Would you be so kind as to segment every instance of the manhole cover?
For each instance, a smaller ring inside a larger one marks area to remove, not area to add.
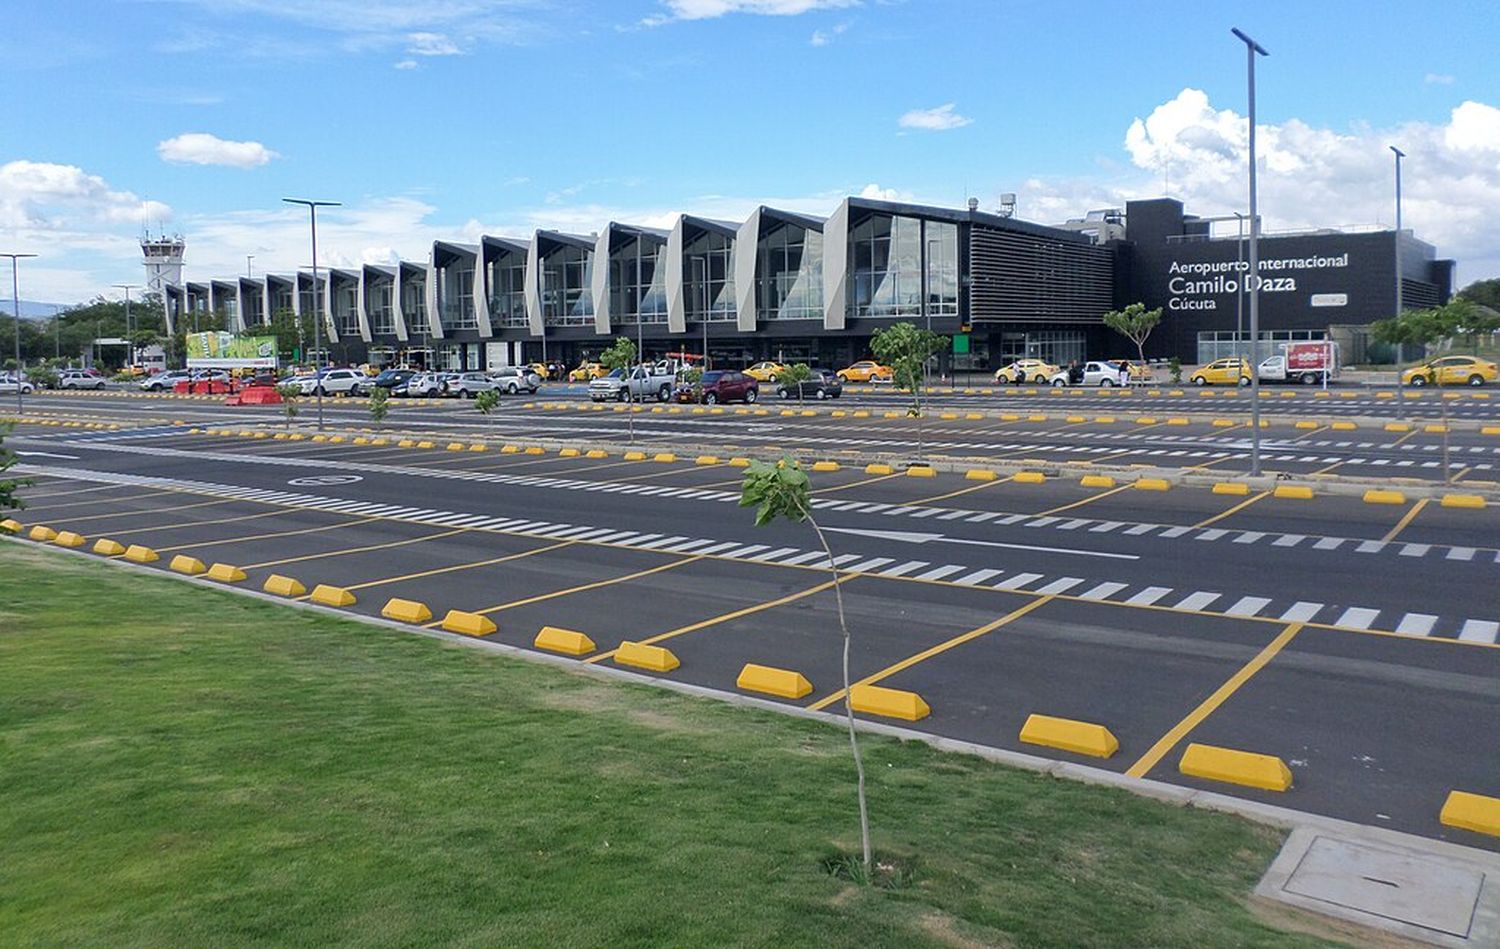
[[[1484,873],[1438,860],[1426,859],[1417,854],[1403,854],[1357,843],[1317,836],[1282,888],[1286,892],[1461,938],[1469,936],[1484,880]]]

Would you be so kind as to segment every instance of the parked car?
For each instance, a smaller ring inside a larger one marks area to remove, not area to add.
[[[449,371],[438,373],[441,385],[439,394],[449,397],[453,397],[457,395],[453,385],[462,373]]]
[[[1052,386],[1066,386],[1071,385],[1109,387],[1129,384],[1131,375],[1128,365],[1115,361],[1091,361],[1072,367],[1064,367],[1050,377],[1049,382]]]
[[[454,378],[447,382],[447,390],[450,395],[460,398],[472,399],[482,392],[496,391],[502,388],[499,383],[484,372],[476,371],[469,371],[456,374]]]
[[[585,361],[569,372],[567,379],[571,382],[588,382],[607,374],[607,370],[599,362]]]
[[[393,393],[396,387],[404,383],[416,375],[416,371],[408,369],[388,369],[381,372],[369,383],[370,387],[384,388]]]
[[[13,372],[0,376],[0,394],[14,394],[19,390],[22,395],[33,393],[34,385],[28,380],[24,378],[18,378]]]
[[[359,394],[361,383],[367,378],[359,369],[324,369],[316,375],[305,377],[298,383],[303,395],[331,394],[342,395]]]
[[[143,391],[159,392],[172,390],[177,383],[191,380],[193,376],[193,370],[171,370],[151,376],[139,382],[138,387]]]
[[[819,399],[838,398],[842,393],[843,386],[838,376],[829,369],[814,370],[809,379],[790,387],[784,383],[777,385],[777,395],[783,399],[796,398],[812,398]]]
[[[516,394],[521,391],[532,393],[538,392],[542,381],[539,376],[528,368],[518,367],[503,367],[491,373],[491,377],[502,390],[510,394]]]
[[[893,369],[872,360],[860,360],[845,368],[837,371],[836,375],[844,384],[865,382],[872,383],[889,383],[893,381]]]
[[[1011,383],[1018,384],[1029,382],[1040,384],[1045,384],[1056,375],[1060,367],[1041,360],[1028,358],[1014,361],[997,370],[994,374],[994,383],[999,384]]]
[[[623,370],[616,370],[589,383],[589,396],[592,401],[626,401],[633,398],[642,401],[651,398],[664,402],[671,398],[677,374],[671,371],[662,372],[658,366],[636,366],[627,373]]]
[[[1201,367],[1191,375],[1190,380],[1196,386],[1219,384],[1247,386],[1251,383],[1251,368],[1248,360],[1242,357],[1229,357],[1217,360]]]
[[[106,383],[103,377],[89,370],[66,369],[59,372],[57,385],[58,389],[84,389],[101,390],[105,388]]]
[[[1419,387],[1430,384],[1441,385],[1466,385],[1478,387],[1497,381],[1497,366],[1495,362],[1471,356],[1444,356],[1406,370],[1401,376],[1401,384]]]
[[[758,399],[759,381],[744,372],[729,370],[711,370],[703,373],[702,377],[694,388],[698,401],[710,405],[718,403],[742,401],[748,403],[755,403]]]
[[[788,367],[776,361],[767,360],[755,363],[745,369],[744,373],[760,382],[776,383],[781,375],[785,373]]]
[[[433,372],[421,372],[410,378],[403,386],[393,390],[393,394],[417,398],[427,398],[443,395],[443,381],[442,374]]]

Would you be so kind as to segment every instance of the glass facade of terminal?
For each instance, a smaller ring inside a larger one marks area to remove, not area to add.
[[[558,244],[543,257],[540,274],[540,296],[544,323],[549,326],[586,326],[592,324],[594,312],[591,285],[593,270],[593,253],[587,249],[570,244]]]
[[[487,251],[486,280],[489,291],[488,303],[492,326],[511,328],[528,326],[524,292],[525,262],[524,255],[506,251],[490,257]]]
[[[859,317],[908,319],[929,316],[953,316],[958,314],[959,296],[958,226],[954,223],[897,215],[871,214],[850,229],[851,315]]]
[[[665,279],[666,243],[661,239],[639,234],[610,255],[609,268],[610,314],[613,322],[627,325],[665,323],[667,319],[667,303]]]
[[[704,230],[685,244],[684,251],[684,297],[688,318],[693,321],[732,322],[737,318],[735,299],[734,274],[734,237],[710,230]]]
[[[790,223],[779,223],[760,237],[756,251],[758,256],[756,302],[759,319],[767,320],[821,320],[823,316],[823,238],[822,232]]]

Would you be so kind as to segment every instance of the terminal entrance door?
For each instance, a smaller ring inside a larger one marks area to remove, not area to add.
[[[992,360],[992,366],[998,368],[1020,359],[1040,359],[1054,365],[1067,365],[1070,360],[1084,361],[1087,357],[1086,334],[1082,331],[1049,331],[1005,332],[999,335],[999,348]]]

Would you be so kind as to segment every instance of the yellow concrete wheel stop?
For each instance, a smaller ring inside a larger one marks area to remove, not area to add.
[[[801,674],[795,671],[748,663],[742,669],[736,681],[737,687],[743,690],[759,692],[785,698],[794,699],[801,698],[811,693],[812,687],[809,681]]]
[[[144,564],[159,561],[159,556],[155,550],[141,545],[129,545],[124,552],[124,559],[132,562]]]
[[[1039,484],[1045,482],[1046,476],[1042,472],[1034,471],[1020,471],[1015,474],[1011,480],[1015,483],[1022,484]]]
[[[309,596],[310,601],[323,605],[335,607],[345,607],[353,605],[356,601],[354,594],[343,588],[325,584],[317,584]]]
[[[858,712],[911,721],[917,721],[930,714],[930,707],[917,693],[872,685],[856,685],[850,690],[849,697],[853,709]]]
[[[221,563],[213,563],[206,573],[208,579],[224,583],[243,582],[246,578],[245,572],[237,566]]]
[[[85,537],[73,531],[60,531],[52,541],[58,546],[69,548],[75,548],[84,546],[87,542]]]
[[[1216,482],[1212,488],[1212,493],[1218,495],[1241,496],[1247,496],[1250,490],[1248,484],[1243,482]]]
[[[1500,837],[1500,798],[1492,797],[1456,790],[1450,792],[1440,812],[1440,822],[1445,825]]]
[[[174,555],[169,564],[169,570],[191,576],[195,576],[206,573],[207,569],[201,560],[187,555]]]
[[[535,638],[533,644],[535,648],[572,656],[581,656],[593,652],[596,646],[593,640],[582,632],[544,625]]]
[[[414,624],[424,623],[431,619],[432,615],[429,609],[424,603],[400,598],[390,598],[381,610],[381,615],[387,618],[403,622]]]
[[[100,538],[94,545],[92,549],[94,553],[106,556],[118,556],[125,552],[125,546],[114,540],[106,538]]]
[[[1179,771],[1184,775],[1279,792],[1287,791],[1292,786],[1292,776],[1286,764],[1279,757],[1208,745],[1192,743],[1185,750],[1179,762]]]
[[[32,527],[28,533],[30,539],[35,541],[46,542],[54,540],[58,533],[53,529],[44,525],[37,525]]]
[[[305,587],[296,579],[277,574],[272,574],[264,582],[262,587],[263,591],[275,595],[286,597],[297,597],[306,593]]]
[[[989,482],[997,480],[998,476],[995,471],[987,469],[968,469],[965,474],[965,480],[984,482]]]
[[[864,469],[866,474],[875,475],[889,475],[895,473],[891,465],[883,463],[869,463]]]
[[[630,641],[620,643],[613,658],[616,664],[638,668],[660,673],[669,672],[681,666],[678,658],[669,650],[662,647]]]
[[[1119,744],[1115,736],[1103,725],[1031,713],[1020,732],[1019,740],[1025,743],[1055,748],[1095,757],[1108,758],[1118,750]]]
[[[448,631],[476,637],[492,634],[496,631],[496,624],[487,617],[477,613],[455,610],[449,610],[442,621],[441,625],[443,629]]]

